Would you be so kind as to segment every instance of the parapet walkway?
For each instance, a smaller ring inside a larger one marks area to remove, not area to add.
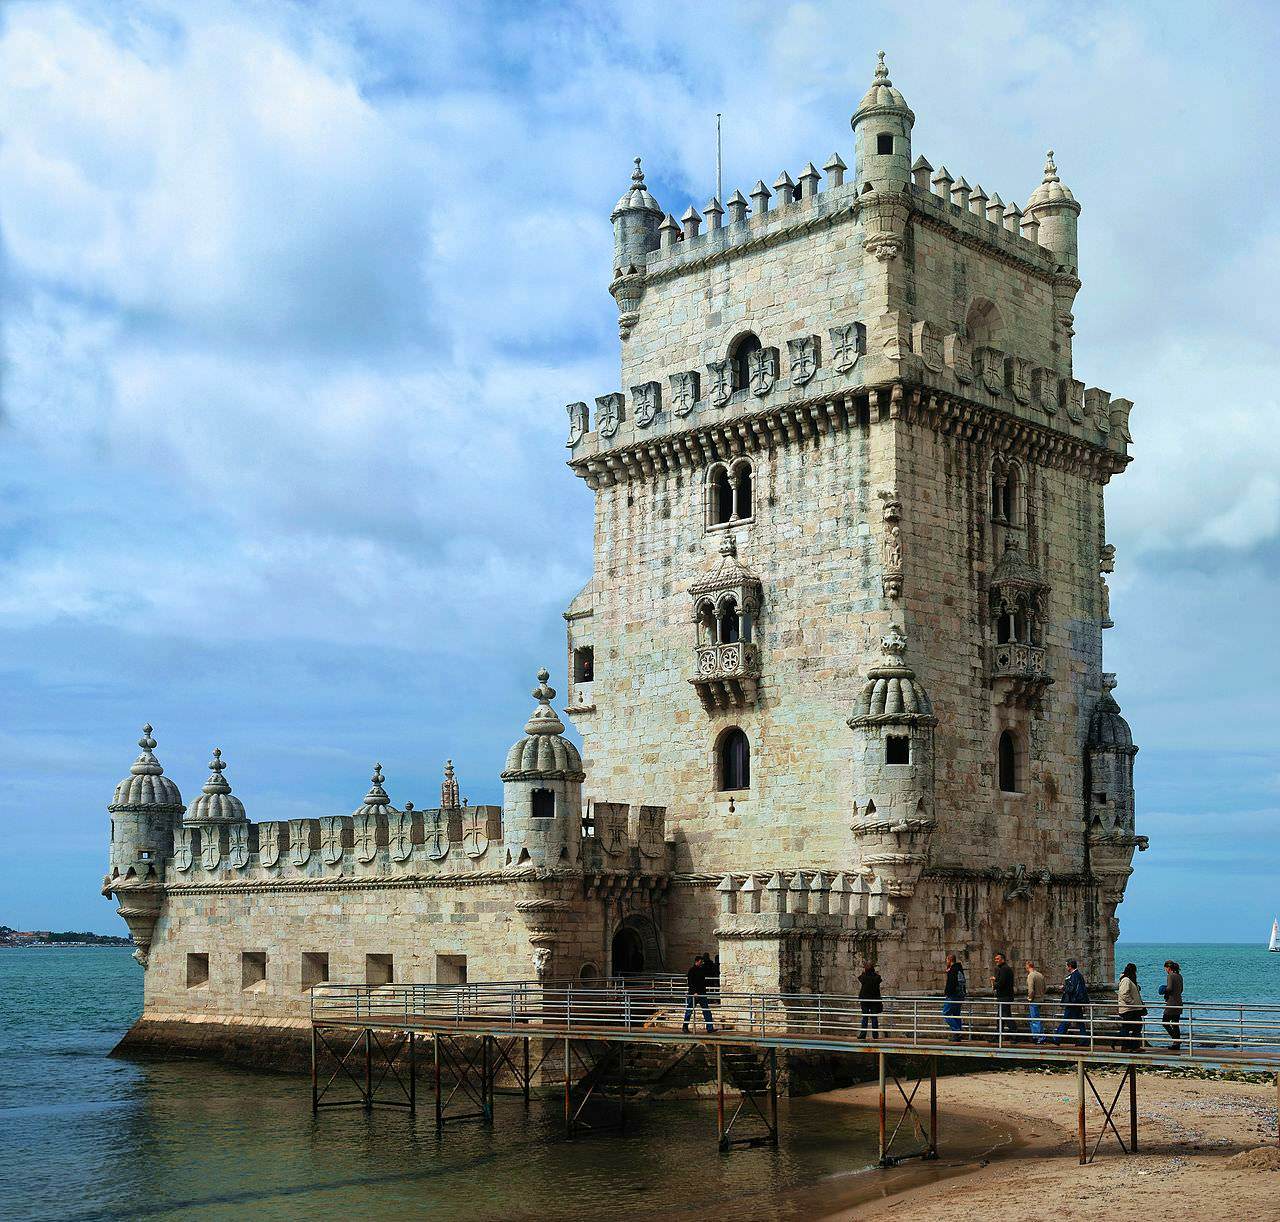
[[[719,1147],[777,1142],[778,1051],[875,1056],[879,1075],[880,1164],[937,1155],[937,1060],[950,1057],[1006,1062],[1064,1063],[1076,1066],[1080,1161],[1090,1162],[1108,1133],[1129,1153],[1138,1143],[1137,1076],[1141,1067],[1222,1067],[1275,1074],[1280,1096],[1280,1005],[1201,1003],[1182,1007],[1180,1044],[1175,1050],[1154,1009],[1135,1032],[1120,1030],[1114,1006],[1044,1004],[1038,1025],[1022,1002],[1003,1007],[991,999],[964,1002],[955,1032],[937,997],[885,997],[877,1033],[855,997],[824,994],[712,993],[710,1032],[698,1006],[683,1030],[687,996],[675,983],[650,981],[640,989],[618,982],[593,987],[509,981],[460,985],[318,985],[311,995],[313,1111],[335,1106],[400,1106],[416,1111],[419,1040],[429,1038],[437,1125],[472,1117],[492,1124],[495,1079],[505,1069],[528,1101],[533,1080],[554,1081],[563,1094],[566,1134],[600,1127],[599,1111],[613,1112],[612,1123],[624,1125],[636,1045],[668,1045],[673,1052],[702,1046],[715,1058]],[[1109,1066],[1120,1069],[1119,1085],[1108,1104],[1095,1075]],[[929,1067],[912,1081],[894,1072],[893,1057]],[[1118,1105],[1128,1086],[1128,1142],[1117,1127]],[[1095,1141],[1089,1143],[1089,1096],[1103,1114]],[[893,1149],[907,1123],[918,1145],[906,1153]],[[926,1080],[930,1086],[927,1124],[914,1100]],[[356,1097],[329,1097],[341,1081],[357,1088]],[[896,1092],[897,1125],[890,1131],[890,1082]],[[1071,1021],[1063,1037],[1054,1035],[1063,1020]]]

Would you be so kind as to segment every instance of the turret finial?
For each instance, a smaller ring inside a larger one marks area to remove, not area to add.
[[[1054,149],[1048,149],[1046,155],[1046,161],[1044,169],[1043,180],[1044,183],[1051,183],[1060,181],[1054,159]]]
[[[152,735],[153,727],[149,724],[145,724],[142,730],[142,736],[138,741],[138,745],[145,750],[153,750],[157,744]]]
[[[138,742],[141,751],[130,770],[132,775],[162,775],[163,770],[153,752],[157,744],[152,734],[152,727],[149,723],[143,726],[143,732]]]
[[[548,685],[549,671],[544,667],[538,671],[538,685],[531,694],[538,700],[538,706],[532,713],[526,724],[525,731],[528,735],[541,734],[563,734],[565,728],[549,702],[556,696],[556,690]]]
[[[212,795],[221,793],[226,794],[231,792],[229,784],[222,775],[227,766],[223,759],[220,749],[214,747],[213,756],[209,763],[210,775],[203,788],[205,794]]]
[[[892,84],[889,76],[889,72],[885,63],[885,50],[880,50],[877,55],[877,63],[875,71],[875,84],[882,85],[888,86]]]
[[[631,176],[633,185],[633,189],[644,189],[645,182],[641,159],[638,155],[634,160],[635,167]]]
[[[904,666],[904,656],[907,644],[905,635],[900,627],[895,624],[891,624],[881,639],[881,644],[884,656],[884,664],[888,666],[900,667]]]
[[[441,790],[441,806],[446,809],[455,809],[460,806],[459,793],[459,786],[451,759],[446,760]]]

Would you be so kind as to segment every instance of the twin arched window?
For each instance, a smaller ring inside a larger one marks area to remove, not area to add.
[[[744,458],[736,461],[730,466],[720,463],[713,465],[708,474],[707,494],[708,504],[708,526],[714,526],[752,519],[753,513],[753,472],[751,462]]]
[[[714,603],[709,597],[700,603],[697,613],[699,645],[729,644],[752,640],[752,626],[749,612],[744,608],[740,608],[736,597],[731,594],[724,594]]]
[[[747,737],[739,727],[731,727],[720,737],[717,749],[717,774],[718,788],[722,791],[744,790],[750,788],[750,749]]]
[[[1020,503],[1021,482],[1019,469],[1016,464],[997,458],[992,464],[991,485],[991,517],[994,522],[1008,526],[1018,526],[1021,520]]]

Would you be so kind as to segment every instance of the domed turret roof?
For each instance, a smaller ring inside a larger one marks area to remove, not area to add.
[[[142,750],[130,770],[130,775],[117,784],[109,812],[137,810],[169,810],[180,813],[185,809],[177,786],[163,774],[163,769],[153,752],[157,744],[152,735],[152,726],[144,725],[142,737],[137,741]]]
[[[559,779],[581,781],[585,779],[580,753],[575,745],[563,736],[565,727],[549,703],[557,693],[548,686],[549,673],[544,667],[538,673],[538,686],[532,693],[539,703],[525,725],[525,736],[512,745],[501,777],[502,781],[532,779]]]
[[[848,723],[851,727],[881,724],[932,725],[936,722],[928,695],[916,679],[914,672],[904,661],[906,639],[898,626],[890,626],[881,642],[884,653],[881,664],[868,671],[868,680],[861,694],[857,711]]]
[[[222,774],[226,767],[219,749],[215,748],[209,766],[211,773],[203,788],[202,793],[191,804],[185,822],[229,822],[246,820],[246,814],[242,801],[231,793],[231,787]]]
[[[992,574],[990,583],[993,587],[1012,586],[1041,588],[1046,585],[1040,570],[1031,563],[1019,545],[1016,536],[1011,532],[1005,539],[1004,551]]]
[[[662,210],[646,186],[640,158],[636,157],[634,162],[635,168],[632,174],[632,185],[617,202],[611,215],[611,220],[615,220],[620,212],[628,210],[645,210],[661,216]]]
[[[854,126],[865,112],[877,109],[895,109],[905,113],[914,122],[914,115],[901,92],[892,84],[885,61],[885,52],[880,50],[872,84],[860,103],[853,117]]]
[[[390,799],[383,786],[385,781],[380,763],[375,763],[370,789],[365,796],[363,803],[353,812],[355,816],[370,815],[380,815],[385,816],[401,813],[393,807]]]
[[[704,574],[690,585],[690,594],[695,597],[706,594],[711,594],[724,590],[732,590],[752,587],[759,589],[761,582],[754,572],[741,562],[737,554],[736,544],[732,535],[726,532],[720,542],[718,557],[711,563]]]
[[[1026,209],[1028,212],[1035,208],[1049,205],[1065,205],[1073,207],[1079,212],[1079,205],[1071,191],[1060,181],[1054,161],[1054,153],[1051,148],[1046,155],[1046,161],[1042,183],[1029,196]]]
[[[1136,753],[1137,749],[1133,746],[1132,732],[1126,720],[1121,714],[1120,707],[1112,694],[1116,681],[1115,675],[1109,673],[1103,675],[1103,692],[1096,705],[1090,721],[1088,745],[1091,750],[1107,750],[1125,753]]]

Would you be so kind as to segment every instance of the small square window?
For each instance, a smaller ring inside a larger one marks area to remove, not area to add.
[[[555,816],[555,796],[553,790],[542,788],[532,790],[531,799],[531,816],[536,819],[549,819]]]
[[[247,990],[258,988],[265,988],[267,963],[267,952],[257,952],[242,952],[241,956],[242,976],[242,989]]]
[[[890,155],[894,152],[893,135],[889,133],[881,133],[877,135],[877,154],[882,155]]]
[[[574,649],[573,653],[574,683],[589,683],[593,681],[594,673],[594,652],[592,646],[581,646]]]
[[[1096,792],[1094,795],[1094,800],[1097,805],[1106,805],[1108,800],[1108,796],[1106,792]]]
[[[393,959],[392,954],[366,954],[366,984],[372,986],[390,985],[394,982]]]
[[[209,955],[205,953],[189,953],[187,957],[186,972],[186,988],[191,989],[207,986],[210,978]]]
[[[440,985],[461,985],[467,983],[467,959],[465,955],[445,954],[436,954],[436,983]]]
[[[896,735],[888,735],[885,741],[885,763],[903,765],[910,763],[910,740],[908,736]]]
[[[305,990],[329,981],[329,954],[322,952],[307,952],[302,955],[301,976],[301,988]]]

